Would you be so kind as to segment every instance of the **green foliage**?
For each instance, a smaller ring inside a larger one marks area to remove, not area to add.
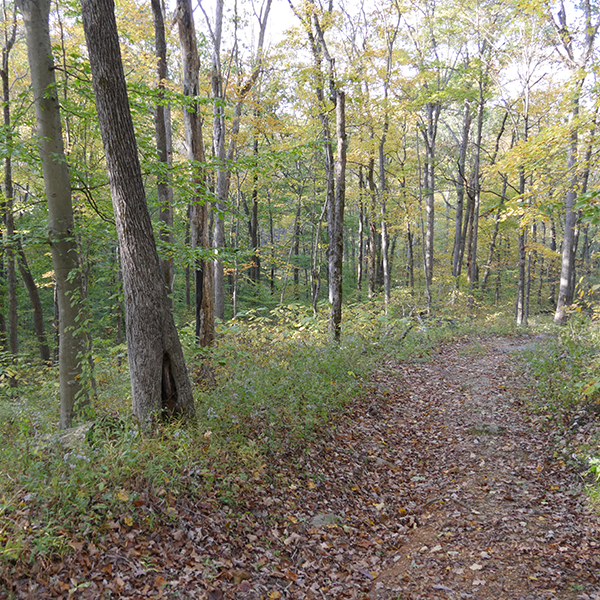
[[[600,386],[598,376],[600,365],[600,355],[598,351],[600,340],[600,324],[596,318],[575,311],[567,326],[546,333],[526,355],[529,373],[534,384],[534,395],[531,404],[533,409],[545,417],[562,431],[563,447],[562,454],[569,460],[574,460],[579,469],[589,464],[589,469],[594,478],[589,487],[590,496],[597,501],[600,497],[600,479],[598,472],[600,457],[600,429],[597,424],[600,413]],[[585,435],[578,433],[583,426]]]
[[[408,295],[396,294],[386,316],[380,300],[349,306],[342,344],[333,346],[328,342],[326,306],[316,318],[309,307],[295,302],[268,310],[250,309],[219,328],[218,344],[210,350],[196,347],[192,325],[180,330],[194,384],[198,418],[194,424],[171,423],[143,436],[130,416],[130,396],[125,347],[98,343],[95,348],[95,373],[98,391],[91,422],[57,435],[56,368],[3,358],[5,377],[16,375],[21,383],[18,399],[13,398],[7,382],[0,390],[0,434],[5,451],[0,458],[0,470],[7,475],[0,482],[0,562],[58,557],[69,550],[64,541],[105,535],[115,521],[151,525],[153,520],[170,519],[169,502],[163,502],[164,511],[148,510],[147,504],[153,499],[201,496],[207,489],[232,502],[255,477],[265,476],[270,456],[301,453],[308,442],[335,427],[338,417],[368,389],[369,374],[384,357],[420,358],[442,340],[462,334],[464,320],[456,314],[456,319],[415,317],[417,310],[408,306]]]
[[[536,382],[537,391],[536,408],[549,413],[555,419],[567,425],[573,410],[590,396],[596,379],[595,369],[598,359],[596,344],[597,326],[589,322],[588,318],[582,315],[575,315],[570,321],[568,326],[560,329],[540,342],[535,349],[528,353],[528,364]],[[560,377],[555,376],[560,372]]]

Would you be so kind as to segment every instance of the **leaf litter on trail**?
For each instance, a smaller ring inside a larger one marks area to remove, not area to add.
[[[580,493],[575,493],[576,479],[568,466],[552,457],[552,432],[537,430],[535,420],[524,415],[517,397],[511,393],[510,349],[519,341],[493,338],[477,341],[486,351],[471,355],[467,341],[446,345],[428,362],[386,363],[373,375],[368,396],[355,402],[350,415],[340,419],[321,441],[298,452],[273,455],[258,478],[240,484],[241,492],[225,502],[217,485],[204,493],[201,500],[170,496],[167,489],[138,496],[154,526],[115,519],[103,532],[75,547],[76,551],[61,562],[41,562],[3,574],[4,586],[18,598],[100,598],[109,593],[116,598],[202,598],[211,599],[398,598],[406,599],[476,597],[480,600],[503,598],[593,598],[600,586],[598,520],[586,510]],[[126,502],[132,494],[121,489],[119,499]]]

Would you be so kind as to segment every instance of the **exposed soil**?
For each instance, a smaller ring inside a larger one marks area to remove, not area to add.
[[[227,498],[225,484],[210,489],[198,473],[198,485],[207,487],[206,497],[200,503],[173,497],[165,490],[148,490],[143,501],[158,523],[151,532],[123,517],[107,524],[104,534],[72,543],[75,553],[60,563],[39,563],[28,571],[17,567],[2,577],[7,591],[19,598],[181,598],[292,599],[315,598],[530,600],[560,599],[600,600],[600,521],[587,506],[580,476],[556,449],[554,431],[542,429],[538,418],[527,414],[521,400],[520,382],[513,371],[514,353],[530,342],[529,338],[489,338],[447,344],[427,361],[397,363],[389,360],[375,375],[366,398],[358,402],[350,417],[343,419],[319,446],[273,458],[272,462],[257,470],[248,481],[238,481],[244,496]]]
[[[433,361],[424,365],[400,365],[401,378],[408,384],[409,408],[402,402],[395,410],[403,418],[421,422],[428,434],[429,449],[422,470],[422,486],[427,508],[421,515],[422,526],[410,532],[407,542],[392,559],[397,564],[384,567],[374,586],[370,598],[508,598],[513,599],[600,598],[600,529],[598,517],[586,508],[580,477],[556,455],[553,431],[541,431],[535,418],[527,415],[518,399],[520,384],[511,368],[511,354],[525,348],[529,340],[491,339],[444,348]]]

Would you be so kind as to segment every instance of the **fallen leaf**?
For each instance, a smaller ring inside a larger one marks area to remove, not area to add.
[[[483,565],[476,563],[475,563],[471,565],[470,566],[469,568],[474,571],[478,571],[483,569],[484,568]]]
[[[241,569],[237,569],[239,570],[234,570],[232,573],[233,579],[233,583],[235,584],[239,584],[243,581],[251,580],[251,575],[248,571]]]
[[[301,539],[301,536],[294,532],[290,536],[285,539],[284,538],[284,543],[287,547],[288,546]]]

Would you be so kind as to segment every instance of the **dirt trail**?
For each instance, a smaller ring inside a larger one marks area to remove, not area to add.
[[[554,433],[542,430],[520,405],[513,353],[529,343],[528,338],[488,338],[446,344],[427,360],[384,364],[369,383],[366,397],[356,402],[351,414],[338,422],[319,444],[277,455],[244,478],[215,474],[212,485],[191,469],[203,496],[201,502],[152,489],[140,496],[153,523],[149,531],[119,515],[94,537],[70,543],[75,552],[60,563],[38,562],[30,570],[14,569],[4,591],[0,580],[0,598],[90,598],[237,600],[336,599],[453,600],[600,600],[600,528],[598,517],[587,510],[578,475],[555,454]]]
[[[586,509],[577,476],[554,454],[553,433],[541,431],[520,409],[515,390],[518,384],[510,367],[512,353],[522,349],[528,340],[491,338],[443,348],[428,364],[404,364],[399,366],[399,374],[406,387],[407,398],[391,408],[399,420],[420,422],[427,438],[426,452],[420,472],[413,480],[421,489],[427,508],[420,516],[420,526],[410,531],[404,544],[377,578],[369,598],[409,598],[548,599],[553,598],[600,599],[600,529],[597,517]],[[400,454],[409,450],[416,441],[407,439],[405,448],[397,448]]]

